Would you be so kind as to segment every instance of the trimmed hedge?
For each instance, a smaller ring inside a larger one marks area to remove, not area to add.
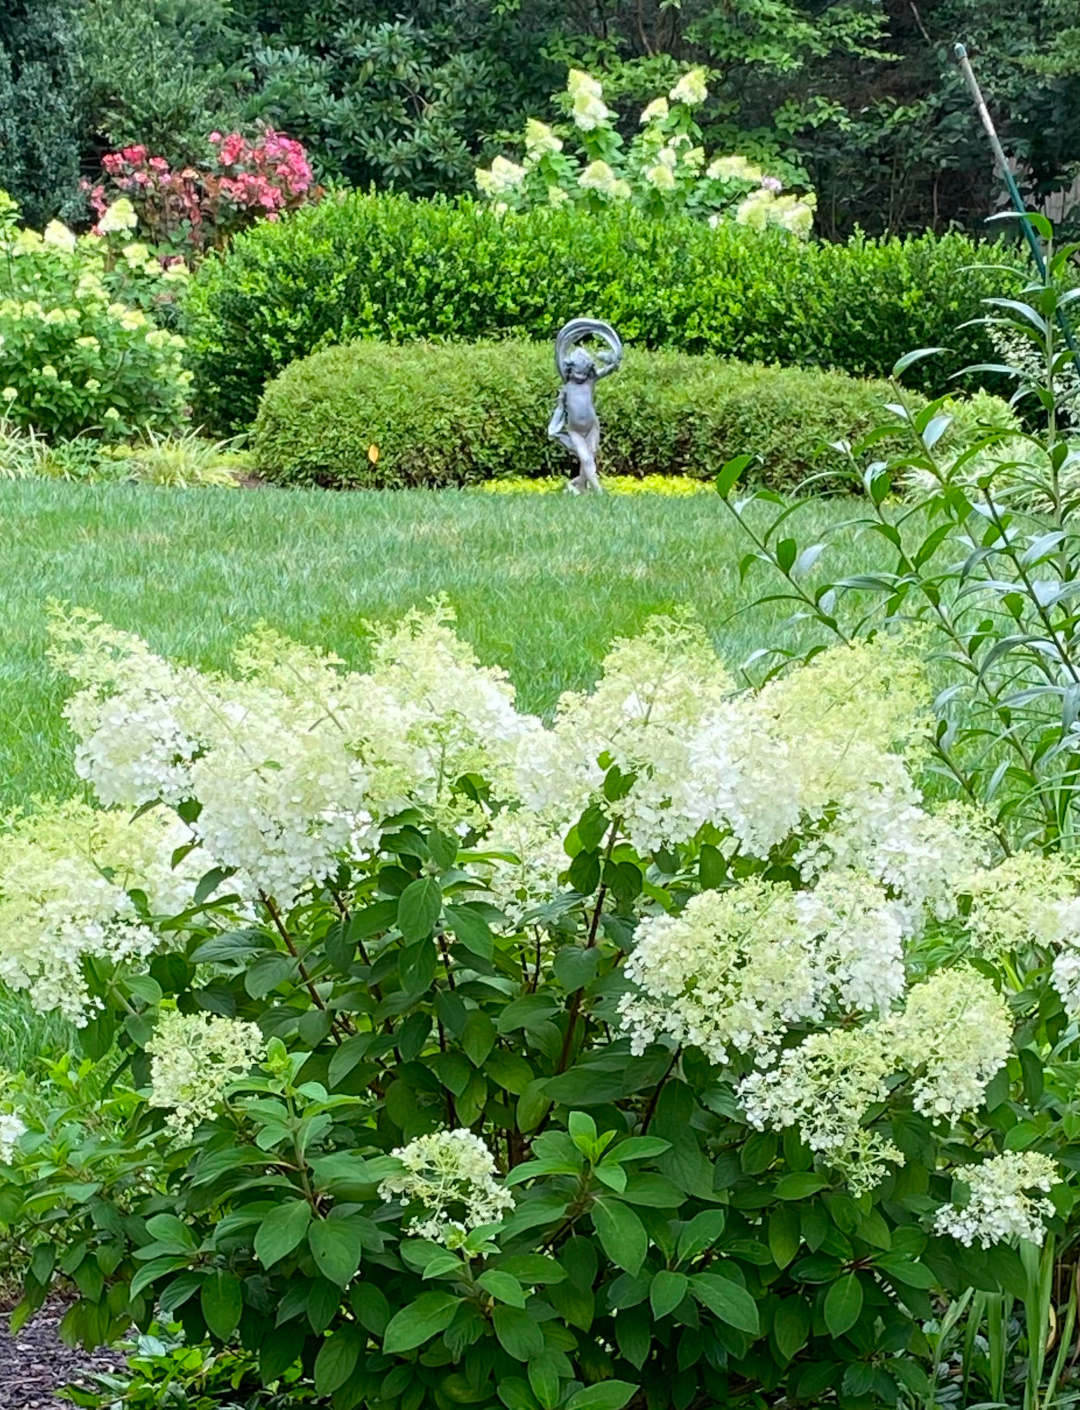
[[[559,384],[549,348],[532,343],[394,345],[361,342],[327,348],[288,367],[266,390],[255,425],[256,472],[277,484],[356,488],[463,485],[504,476],[570,475],[574,457],[545,434]],[[630,349],[619,373],[598,385],[597,402],[602,424],[601,473],[712,476],[733,456],[747,451],[763,456],[760,478],[775,488],[789,487],[840,460],[827,443],[857,434],[882,420],[888,384],[854,379],[840,373],[748,365],[723,359]]]
[[[981,312],[980,299],[1007,291],[1007,273],[974,268],[984,248],[959,235],[876,241],[858,238],[843,246],[799,241],[779,230],[760,232],[737,226],[710,227],[689,217],[658,220],[624,208],[593,215],[571,207],[500,217],[466,200],[418,202],[402,196],[352,193],[243,233],[226,252],[203,263],[187,299],[186,328],[201,419],[221,432],[249,425],[264,385],[288,363],[330,343],[365,337],[391,341],[525,337],[548,341],[569,317],[588,316],[610,320],[627,343],[789,365],[835,367],[860,376],[886,376],[898,358],[915,347],[952,346],[954,354],[916,365],[908,376],[939,388],[953,371],[990,356],[980,329],[955,330]],[[1013,258],[1006,248],[995,246],[993,259]]]

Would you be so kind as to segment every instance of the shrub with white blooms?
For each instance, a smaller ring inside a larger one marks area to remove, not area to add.
[[[687,72],[669,91],[646,105],[628,146],[616,128],[618,116],[604,101],[602,83],[584,70],[570,69],[565,95],[560,95],[569,123],[556,129],[535,119],[528,119],[523,136],[523,156],[520,164],[501,156],[476,172],[476,186],[498,212],[574,202],[592,206],[630,204],[654,214],[677,210],[705,218],[714,226],[726,220],[761,230],[772,225],[804,238],[811,233],[817,199],[811,191],[785,192],[781,178],[741,155],[707,156],[694,114],[709,98],[705,71],[697,67]],[[575,157],[568,148],[574,140],[581,150]]]
[[[935,1227],[969,1246],[977,1240],[984,1249],[1005,1239],[1018,1238],[1041,1244],[1044,1237],[1044,1220],[1052,1215],[1053,1207],[1049,1200],[1031,1195],[1030,1191],[1047,1193],[1061,1180],[1056,1163],[1045,1155],[1035,1152],[1008,1152],[957,1172],[969,1187],[969,1198],[963,1206],[949,1205],[938,1211]]]
[[[423,1213],[413,1217],[407,1227],[415,1236],[445,1243],[450,1248],[458,1247],[470,1232],[486,1225],[498,1224],[513,1204],[513,1196],[495,1180],[497,1169],[490,1151],[481,1139],[466,1129],[428,1133],[391,1152],[402,1167],[401,1173],[389,1176],[379,1185],[379,1194],[384,1201],[400,1200],[404,1205],[420,1205]]]
[[[54,609],[53,659],[76,685],[67,707],[79,774],[104,806],[40,801],[0,832],[0,979],[81,1023],[84,1050],[130,1076],[130,1121],[114,1146],[88,1135],[75,1186],[27,1111],[4,1116],[0,1144],[27,1210],[63,1208],[82,1239],[63,1266],[101,1254],[122,1292],[87,1274],[75,1333],[87,1340],[152,1316],[155,1296],[195,1337],[243,1334],[273,1376],[299,1355],[338,1410],[378,1399],[387,1378],[465,1363],[494,1391],[546,1352],[566,1394],[597,1379],[649,1386],[658,1406],[680,1375],[720,1402],[730,1369],[751,1382],[769,1298],[806,1299],[802,1243],[822,1266],[821,1323],[805,1320],[806,1355],[824,1359],[851,1324],[828,1288],[849,1278],[864,1286],[869,1347],[886,1289],[899,1285],[889,1318],[928,1317],[928,1277],[964,1287],[971,1241],[989,1245],[1008,1286],[1018,1239],[1036,1240],[1072,1199],[1048,1132],[1065,1074],[1035,1082],[1070,1047],[1080,932],[1071,867],[1010,848],[974,804],[924,798],[929,690],[919,635],[899,632],[833,648],[755,689],[739,685],[702,628],[686,616],[658,618],[610,649],[593,690],[564,694],[549,722],[520,711],[506,673],[480,663],[441,601],[371,632],[365,670],[260,627],[237,646],[232,671],[208,673],[168,661],[90,613]],[[679,1321],[710,1354],[680,1369],[678,1337],[646,1339],[687,1300]],[[999,1155],[1016,1123],[1041,1150]],[[599,124],[601,96],[582,87],[581,109]],[[971,1199],[953,1202],[954,1177],[969,1184]],[[85,1210],[69,1192],[96,1188]]]
[[[154,1032],[145,1049],[152,1057],[150,1106],[166,1110],[166,1127],[181,1140],[190,1136],[196,1125],[217,1110],[229,1085],[245,1075],[264,1054],[265,1041],[257,1025],[203,1013],[184,1014],[172,1009],[161,1012]]]

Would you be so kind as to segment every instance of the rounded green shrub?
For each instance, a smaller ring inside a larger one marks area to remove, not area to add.
[[[224,433],[250,425],[264,385],[287,364],[328,344],[364,337],[396,342],[426,339],[473,341],[497,336],[549,340],[569,317],[606,318],[630,344],[793,365],[839,368],[859,376],[883,376],[912,347],[946,346],[954,351],[911,370],[909,380],[925,376],[933,386],[969,363],[994,360],[979,328],[957,333],[958,325],[981,314],[981,298],[1007,292],[1005,274],[977,268],[983,248],[961,235],[878,241],[858,238],[843,246],[800,241],[779,229],[760,232],[737,225],[713,229],[691,217],[652,218],[625,208],[596,214],[563,207],[502,216],[470,202],[418,202],[400,196],[353,193],[246,232],[200,268],[184,310],[200,420]]]
[[[569,475],[574,457],[544,434],[559,385],[549,348],[529,342],[394,345],[362,341],[328,348],[290,365],[266,389],[256,422],[255,453],[258,473],[279,484],[356,488],[463,485],[508,476]],[[839,465],[840,455],[828,443],[863,432],[880,420],[889,386],[825,371],[750,365],[724,359],[630,349],[619,373],[599,386],[597,400],[602,423],[601,471],[615,475],[668,474],[710,478],[734,455],[749,451],[762,457],[761,477],[776,488],[798,484],[810,473]]]

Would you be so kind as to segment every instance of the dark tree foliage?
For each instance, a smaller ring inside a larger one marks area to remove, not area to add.
[[[566,6],[555,0],[531,0],[521,6],[496,0],[416,0],[407,6],[378,0],[234,0],[233,13],[249,34],[247,55],[257,78],[248,111],[273,122],[313,146],[328,171],[361,185],[374,183],[424,195],[468,186],[484,141],[501,129],[519,124],[529,112],[547,108],[551,92],[565,80],[565,68],[544,53],[566,24]]]
[[[56,213],[64,198],[75,192],[80,158],[79,107],[75,81],[77,69],[77,35],[65,0],[6,0],[0,8],[0,185],[20,202],[29,221],[40,223]]]
[[[572,64],[604,74],[606,94],[632,131],[641,102],[663,91],[688,63],[709,67],[711,99],[700,115],[709,147],[776,161],[802,171],[820,193],[819,233],[840,239],[859,226],[872,234],[978,226],[1001,201],[1001,184],[951,54],[957,39],[967,44],[1026,193],[1038,203],[1056,195],[1058,219],[1076,202],[1072,192],[1080,167],[1080,14],[1074,0],[666,0],[7,0],[0,15],[0,176],[39,221],[70,202],[78,167],[92,175],[104,149],[142,141],[175,163],[199,159],[208,131],[270,123],[305,141],[322,178],[423,194],[469,190],[477,160],[487,161],[526,116],[556,117],[552,97]]]

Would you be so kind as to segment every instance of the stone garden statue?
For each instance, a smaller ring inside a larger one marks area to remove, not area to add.
[[[618,369],[623,351],[620,338],[606,322],[590,319],[574,319],[567,323],[557,335],[555,347],[556,367],[563,384],[548,429],[548,435],[575,453],[579,463],[579,473],[569,481],[567,488],[574,492],[601,491],[596,463],[599,441],[600,427],[594,403],[594,383]],[[596,355],[577,345],[584,339],[593,336],[598,337],[607,343],[610,350]]]

